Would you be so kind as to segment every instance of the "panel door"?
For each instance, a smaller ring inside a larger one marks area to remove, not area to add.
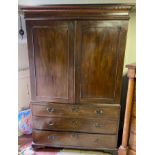
[[[74,81],[73,74],[73,70],[74,42],[73,40],[74,36],[73,31],[74,33],[74,25],[72,22],[58,21],[46,21],[42,20],[38,21],[27,21],[28,46],[29,50],[30,69],[31,81],[31,92],[32,100],[47,101],[55,102],[68,103],[73,102],[73,79]]]
[[[127,21],[112,21],[107,20],[103,21],[81,21],[77,22],[76,45],[76,90],[77,90],[76,95],[76,103],[103,103],[108,104],[119,103],[120,98],[123,63],[125,47],[127,26]]]

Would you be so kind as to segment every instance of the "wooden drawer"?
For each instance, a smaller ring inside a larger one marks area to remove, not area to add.
[[[65,131],[75,131],[79,132],[96,133],[114,134],[117,134],[118,125],[118,121],[109,120],[97,119],[93,119],[75,118],[62,118],[52,117],[54,118],[48,117],[34,117],[33,115],[33,128],[35,129],[48,130]]]
[[[63,117],[80,118],[85,118],[83,117],[90,118],[102,118],[110,120],[118,120],[119,118],[119,113],[120,109],[119,105],[101,105],[103,104],[95,105],[79,105],[61,104],[57,104],[53,103],[46,105],[44,105],[32,104],[32,112],[33,116],[41,116],[54,117],[52,116],[59,117]]]
[[[70,132],[61,132],[45,131],[33,130],[33,140],[35,144],[47,146],[58,147],[78,148],[80,147],[81,148],[96,149],[111,148],[115,148],[117,144],[117,136],[115,135],[109,135],[93,134],[89,134]]]

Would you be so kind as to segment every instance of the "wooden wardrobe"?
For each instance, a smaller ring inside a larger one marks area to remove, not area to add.
[[[44,146],[50,147],[73,148],[110,151],[116,153],[120,112],[120,105],[121,89],[123,65],[129,16],[129,12],[133,6],[130,5],[117,4],[113,5],[62,5],[23,7],[21,8],[24,13],[26,22],[28,44],[30,71],[31,93],[31,104],[33,119],[33,146],[43,147]]]

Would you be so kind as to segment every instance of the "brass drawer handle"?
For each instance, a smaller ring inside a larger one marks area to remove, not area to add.
[[[95,127],[98,128],[104,127],[103,126],[103,125],[98,123],[95,123]]]
[[[54,108],[49,107],[46,109],[49,113],[54,111]]]
[[[50,123],[47,125],[52,126],[55,124],[53,122],[48,122]]]
[[[78,138],[79,136],[79,134],[77,133],[73,133],[71,136],[74,138]]]
[[[56,136],[52,135],[54,136],[48,136],[48,140],[55,140],[56,138]]]
[[[73,120],[72,123],[73,125],[77,125],[78,123],[78,121],[77,120]]]
[[[74,128],[78,128],[79,126],[79,124],[77,120],[73,120],[72,123],[72,124]]]
[[[103,110],[97,110],[95,111],[96,115],[101,116],[99,115],[103,115]]]
[[[77,106],[73,106],[72,108],[72,112],[79,112],[80,110],[81,109]]]

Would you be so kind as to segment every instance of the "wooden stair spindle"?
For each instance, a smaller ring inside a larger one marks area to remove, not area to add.
[[[128,84],[128,88],[126,102],[126,106],[124,119],[123,134],[122,139],[122,143],[119,149],[118,154],[119,155],[127,155],[128,153],[128,143],[129,137],[130,125],[132,110],[133,101],[135,86],[135,75],[136,77],[135,69],[135,65],[134,67],[129,65],[127,66],[129,70],[128,71],[128,77],[129,79]]]

